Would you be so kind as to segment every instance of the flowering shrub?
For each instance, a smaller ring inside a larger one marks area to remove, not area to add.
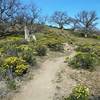
[[[26,69],[28,69],[28,66],[24,64],[20,64],[22,65],[17,65],[15,71],[16,75],[22,75],[22,73],[26,72]]]
[[[65,100],[89,100],[89,96],[90,92],[89,94],[89,88],[85,87],[87,86],[81,85],[77,85],[72,91],[72,93],[69,97],[64,99]]]
[[[87,86],[81,85],[79,85],[74,88],[72,94],[73,92],[73,96],[79,100],[87,100],[89,95],[89,88],[85,87]]]
[[[6,58],[3,62],[2,67],[6,70],[10,70],[11,72],[11,74],[22,75],[28,68],[28,66],[24,60],[20,58],[16,57],[10,57]]]

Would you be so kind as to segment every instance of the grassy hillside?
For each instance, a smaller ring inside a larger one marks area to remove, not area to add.
[[[49,29],[45,29],[45,31],[38,33],[36,33],[37,42],[32,41],[28,42],[24,39],[24,35],[16,35],[8,36],[4,38],[0,39],[0,81],[3,81],[10,90],[12,89],[16,89],[18,86],[16,80],[18,77],[20,81],[24,75],[30,72],[31,69],[39,62],[38,59],[42,57],[48,57],[48,53],[53,52],[58,53],[56,52],[64,53],[64,44],[62,43],[67,43],[70,45],[74,46],[77,53],[82,52],[93,54],[95,54],[97,63],[97,65],[95,65],[95,71],[98,70],[96,71],[100,70],[100,40],[98,39],[88,38],[80,37],[76,35],[72,32],[69,30],[62,30],[54,28],[47,28]],[[1,86],[1,91],[4,87]],[[1,97],[3,94],[4,93],[1,93]],[[8,89],[5,91],[8,92]],[[88,60],[87,58],[86,60]],[[77,66],[77,63],[76,64]]]

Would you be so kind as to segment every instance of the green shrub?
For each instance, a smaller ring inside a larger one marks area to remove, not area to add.
[[[17,88],[15,80],[8,80],[7,83],[7,88],[11,90],[16,90]]]
[[[22,44],[28,44],[28,42],[24,39],[22,37],[14,36],[16,37],[12,36],[8,36],[10,37],[7,37],[6,42],[9,44],[16,44],[18,46]]]
[[[25,44],[24,43],[26,41],[22,41],[20,39],[21,42],[20,41],[20,44],[18,40],[17,42],[15,37],[13,41],[11,38],[8,42],[8,39],[6,42],[4,41],[0,43],[0,53],[2,53],[6,55],[7,56],[18,56],[18,54],[19,52],[24,50],[25,47],[25,51],[29,46]],[[21,43],[22,42],[23,42],[23,46]],[[6,45],[5,46],[5,44],[6,44]],[[29,49],[30,49],[30,48],[29,47]]]
[[[77,68],[90,69],[94,69],[95,64],[96,66],[96,60],[97,62],[96,56],[94,54],[86,53],[78,53],[70,60],[69,64],[73,67]]]
[[[92,34],[94,35],[90,35],[90,38],[92,38],[100,40],[100,35],[96,34]]]
[[[69,97],[64,99],[65,100],[89,100],[89,94],[90,96],[89,90],[90,89],[83,85],[77,85],[72,91],[72,95],[71,93]]]
[[[8,45],[5,49],[5,51],[4,51],[7,56],[17,56],[18,55],[18,51],[16,47],[16,45]]]
[[[38,45],[35,50],[36,50],[38,56],[45,56],[47,52],[47,50],[46,46],[42,45],[44,46]]]
[[[14,75],[14,74],[18,76],[21,75],[25,74],[23,73],[26,72],[27,68],[28,70],[28,65],[25,61],[25,60],[22,59],[17,57],[9,57],[5,59],[4,60],[2,66],[3,69],[7,71],[10,70],[10,74]]]
[[[60,34],[59,36],[59,34],[55,34],[51,33],[52,34],[46,34],[39,38],[38,38],[37,42],[42,45],[47,45],[48,47],[48,44],[52,42],[53,43],[64,43],[65,41],[65,37]]]
[[[97,36],[97,39],[100,40],[100,36]]]
[[[32,48],[28,45],[21,45],[17,47],[18,51],[22,52],[20,51],[24,52],[22,51],[28,51],[32,52]]]
[[[62,43],[54,41],[55,42],[52,41],[48,43],[48,47],[49,47],[51,51],[63,51],[64,50],[63,45]]]
[[[92,46],[90,45],[80,45],[80,47],[79,45],[77,49],[76,47],[76,51],[85,52],[92,52],[93,50]]]
[[[15,71],[16,75],[20,75],[19,76],[23,74],[24,74],[24,71],[26,74],[26,71],[28,68],[29,67],[24,64],[19,64],[21,65],[17,65]]]
[[[21,39],[14,42],[14,43],[18,45],[24,44],[22,45],[28,44],[27,40],[23,39]]]
[[[2,48],[0,48],[0,56],[4,51],[4,49]]]
[[[36,64],[36,59],[34,55],[34,51],[36,50],[32,50],[34,49],[28,45],[21,45],[18,47],[17,48],[19,52],[18,51],[18,56],[22,58],[24,60],[29,64],[33,66],[34,65]]]
[[[77,50],[76,48],[76,51],[89,53],[94,54],[95,54],[96,57],[99,62],[100,58],[100,45],[98,44],[90,44],[88,45],[87,44],[83,45],[78,46]]]
[[[6,70],[1,67],[3,66],[0,66],[0,81],[4,79],[5,77]],[[0,63],[0,65],[1,65],[1,64]]]
[[[94,47],[94,52],[93,50],[94,54],[96,54],[100,59],[100,46],[98,45]]]
[[[21,56],[23,60],[24,60],[29,64],[33,66],[36,64],[36,58],[33,53],[33,52],[28,51],[24,51],[22,52],[21,52],[19,56]]]

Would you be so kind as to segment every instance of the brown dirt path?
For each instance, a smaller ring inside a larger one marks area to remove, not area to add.
[[[55,80],[57,72],[61,69],[62,69],[62,67],[66,66],[66,63],[64,63],[65,56],[61,57],[51,59],[53,60],[48,59],[42,64],[38,74],[35,75],[34,79],[30,81],[24,86],[20,89],[20,93],[18,93],[14,96],[13,100],[53,100],[53,96],[54,96],[56,89],[55,91],[56,86],[55,82],[52,80]],[[69,84],[69,88],[70,86],[70,82],[72,85],[72,79],[69,79],[68,77],[68,83],[67,88]],[[69,49],[70,51],[70,48]]]

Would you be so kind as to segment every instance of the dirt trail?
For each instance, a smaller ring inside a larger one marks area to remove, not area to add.
[[[54,81],[57,73],[58,71],[58,70],[62,69],[63,66],[67,66],[66,65],[64,62],[65,57],[57,57],[59,58],[54,58],[51,60],[47,60],[41,65],[41,69],[40,69],[38,74],[36,75],[35,76],[33,80],[29,81],[26,85],[21,88],[20,93],[18,93],[14,96],[13,100],[53,100],[53,97],[55,93],[55,90],[56,86]],[[67,80],[69,81],[71,80]],[[71,82],[67,82],[69,83]]]

